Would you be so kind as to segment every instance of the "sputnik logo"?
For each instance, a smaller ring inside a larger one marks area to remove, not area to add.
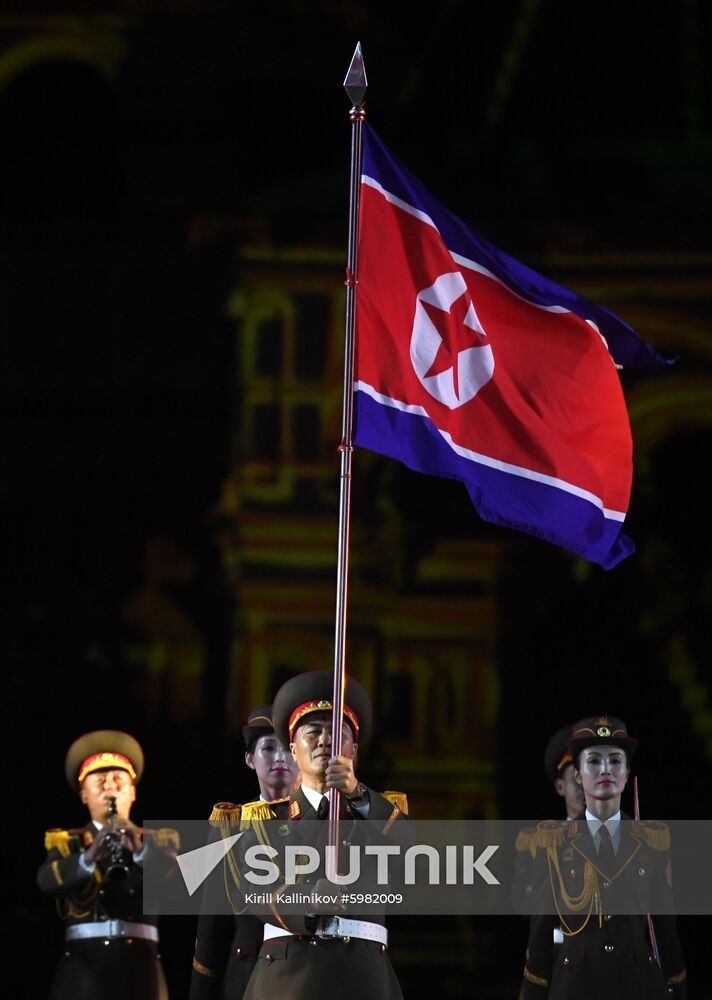
[[[414,370],[425,389],[436,399],[453,410],[469,402],[492,377],[494,369],[494,355],[469,294],[465,281],[460,272],[441,274],[432,285],[420,291],[416,298],[416,308],[410,344],[410,355]]]
[[[200,847],[177,856],[176,860],[188,892],[191,897],[242,835],[241,832],[215,842]]]

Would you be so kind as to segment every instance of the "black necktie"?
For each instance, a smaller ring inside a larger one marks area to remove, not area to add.
[[[317,810],[317,817],[320,819],[324,819],[328,818],[329,810],[329,800],[328,796],[324,795],[319,803]]]
[[[614,875],[616,862],[615,854],[609,830],[604,824],[599,829],[599,849],[598,853],[599,861],[599,868],[606,874],[610,876]]]

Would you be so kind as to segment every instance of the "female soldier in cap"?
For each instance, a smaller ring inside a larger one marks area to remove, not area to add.
[[[257,841],[274,847],[283,860],[286,848],[309,843],[305,820],[325,820],[328,810],[328,792],[335,787],[341,792],[341,836],[349,828],[352,844],[358,836],[359,821],[367,818],[384,838],[410,833],[405,796],[398,793],[379,794],[358,781],[354,766],[359,741],[365,738],[371,719],[370,699],[361,685],[349,678],[346,682],[341,756],[331,756],[331,741],[333,680],[330,674],[313,672],[294,676],[279,690],[273,704],[274,727],[281,742],[289,745],[301,772],[301,784],[283,801],[243,807],[242,818],[247,831],[237,845],[241,867],[247,849]],[[387,933],[383,920],[369,913],[368,919],[342,919],[331,914],[317,915],[306,907],[300,914],[281,909],[277,900],[253,908],[264,924],[264,942],[244,1000],[259,1000],[273,996],[285,1000],[324,1000],[338,990],[339,1000],[353,1000],[371,997],[381,1000],[400,1000],[402,995],[387,953]],[[310,883],[303,882],[299,887],[306,896]]]
[[[70,786],[78,792],[91,817],[84,828],[48,830],[45,837],[47,855],[36,876],[40,889],[56,899],[58,913],[65,924],[65,949],[53,982],[50,1000],[127,1000],[161,1000],[168,996],[157,950],[158,936],[156,918],[142,914],[142,864],[147,851],[162,849],[171,856],[172,848],[178,846],[175,831],[142,831],[128,819],[136,794],[136,785],[143,771],[144,755],[139,743],[127,733],[110,730],[89,732],[71,744],[65,759],[65,773]]]
[[[566,827],[555,821],[539,824],[530,845],[537,869],[537,915],[532,917],[521,994],[522,1000],[608,1000],[613,997],[628,1000],[682,1000],[686,995],[686,975],[671,905],[669,832],[663,824],[622,822],[621,801],[637,740],[629,736],[623,722],[608,715],[584,719],[573,727],[568,746],[574,763],[576,780],[584,790],[586,810]],[[661,965],[656,960],[648,934],[646,914],[654,912],[657,904],[666,914],[653,918]],[[554,950],[551,931],[559,922],[563,932],[564,942]]]
[[[257,959],[263,938],[263,925],[259,919],[247,912],[240,893],[235,885],[231,898],[232,910],[241,911],[234,916],[208,912],[211,904],[204,905],[198,923],[189,1000],[241,1000]],[[298,769],[289,750],[280,743],[275,734],[271,716],[271,704],[251,710],[242,732],[245,748],[245,763],[256,775],[260,791],[259,801],[268,802],[288,796],[298,777]],[[214,806],[210,819],[218,828],[239,822],[242,807],[229,802],[220,802]]]

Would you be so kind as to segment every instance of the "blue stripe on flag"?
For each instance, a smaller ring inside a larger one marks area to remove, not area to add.
[[[463,481],[480,516],[487,521],[522,531],[553,543],[609,569],[636,550],[632,540],[622,532],[622,522],[604,516],[600,508],[591,502],[557,487],[525,478],[463,458],[455,452],[427,417],[403,411],[376,401],[360,390],[355,393],[355,444],[396,459],[415,471]]]

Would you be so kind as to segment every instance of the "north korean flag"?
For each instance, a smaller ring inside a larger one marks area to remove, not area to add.
[[[354,443],[396,459],[417,471],[462,480],[483,519],[528,532],[609,568],[635,550],[622,529],[629,502],[632,473],[632,439],[617,366],[668,363],[611,312],[542,277],[487,243],[438,202],[408,170],[400,165],[370,127],[365,124],[360,202],[356,315]]]

